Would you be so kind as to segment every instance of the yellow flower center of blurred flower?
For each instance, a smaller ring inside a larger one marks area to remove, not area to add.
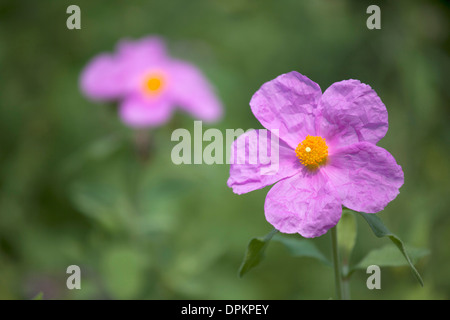
[[[312,136],[308,135],[302,142],[298,144],[297,148],[295,149],[296,155],[299,159],[301,163],[311,169],[314,169],[321,165],[325,163],[328,155],[328,147],[325,141],[325,139],[319,136]]]
[[[158,94],[163,90],[166,85],[166,79],[164,74],[160,72],[153,72],[146,74],[143,79],[142,88],[143,93],[147,96],[154,96]]]

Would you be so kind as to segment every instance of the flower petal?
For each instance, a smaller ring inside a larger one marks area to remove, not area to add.
[[[376,144],[386,133],[388,129],[388,116],[386,108],[376,93],[371,87],[356,80],[345,80],[333,84],[325,91],[319,103],[319,107],[321,111],[321,118],[318,124],[318,133],[329,142],[336,145],[341,146],[349,145],[361,141],[368,141]]]
[[[248,131],[240,136],[233,143],[231,147],[232,151],[230,171],[230,176],[227,183],[234,193],[241,194],[246,193],[272,184],[280,180],[298,173],[303,167],[296,157],[294,150],[276,136],[266,129]],[[266,159],[271,161],[265,161]]]
[[[280,75],[275,79],[263,84],[259,90],[254,94],[250,102],[251,109],[255,116],[265,128],[270,130],[274,129],[278,129],[280,134],[280,138],[287,142],[290,146],[294,148],[308,135],[315,135],[315,131],[314,119],[317,105],[321,95],[321,90],[319,85],[297,72],[293,71],[288,73]]]
[[[138,128],[143,127],[151,127],[161,125],[169,120],[172,112],[172,106],[169,100],[163,98],[157,99],[146,99],[138,95],[130,96],[122,102],[119,110],[122,121],[129,126]]]
[[[182,108],[190,113],[198,119],[208,122],[213,122],[218,120],[222,116],[223,110],[221,103],[215,94],[214,89],[199,69],[188,63],[175,60],[171,62],[171,94],[175,102]]]
[[[149,71],[155,70],[159,71],[166,68],[168,58],[167,58],[164,41],[157,37],[147,37],[136,41],[123,40],[118,44],[116,53],[112,54],[102,54],[92,59],[92,60],[83,71],[80,80],[80,85],[83,92],[89,97],[96,100],[111,100],[119,98],[125,95],[136,93],[139,88],[139,82],[144,74]]]
[[[385,206],[399,194],[399,188],[404,184],[404,175],[401,166],[399,166],[394,158],[388,151],[369,142],[362,142],[338,149],[335,154],[331,155],[328,163],[324,170],[341,197],[343,205],[353,210],[368,213],[374,213],[383,210]]]
[[[331,228],[337,224],[341,216],[342,210],[341,203],[336,191],[319,169],[319,171],[312,172],[305,169],[301,173],[281,181],[274,185],[267,195],[265,203],[265,214],[267,221],[273,225],[279,231],[285,233],[298,233],[304,237],[310,238],[320,236],[324,234]]]
[[[144,69],[150,65],[159,64],[165,62],[168,56],[165,43],[161,37],[150,36],[136,40],[128,40],[126,39],[119,42],[117,46],[117,55],[120,60],[127,62],[127,67],[140,70]]]
[[[124,70],[117,58],[108,54],[101,54],[93,59],[86,67],[83,71],[80,78],[80,86],[83,93],[92,99],[97,100],[108,100],[115,99],[124,94],[127,84]]]

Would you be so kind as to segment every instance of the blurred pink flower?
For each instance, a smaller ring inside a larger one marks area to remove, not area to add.
[[[290,72],[266,83],[255,93],[250,102],[252,112],[264,127],[279,134],[279,170],[271,175],[260,175],[261,169],[269,165],[267,163],[249,164],[231,164],[228,186],[237,194],[243,194],[276,183],[267,194],[264,207],[266,219],[278,230],[284,233],[298,233],[305,237],[318,237],[336,225],[340,219],[343,206],[359,212],[374,213],[380,211],[399,194],[399,188],[403,185],[404,177],[402,169],[390,153],[376,144],[388,131],[388,114],[385,106],[371,87],[356,80],[346,80],[335,83],[322,93],[319,85],[297,72]],[[261,139],[267,140],[262,146],[270,146],[272,139],[258,131],[254,134],[242,134],[231,147],[247,159],[251,157],[251,152],[258,153],[258,147]]]
[[[115,54],[103,53],[93,58],[81,73],[80,84],[82,92],[88,97],[97,101],[107,101],[116,100],[120,102],[119,111],[122,121],[132,127],[149,127],[161,125],[169,120],[176,106],[180,107],[199,120],[210,122],[218,120],[222,114],[222,107],[211,85],[198,68],[187,62],[171,58],[167,53],[164,41],[158,37],[151,36],[135,41],[124,40],[119,42]]]

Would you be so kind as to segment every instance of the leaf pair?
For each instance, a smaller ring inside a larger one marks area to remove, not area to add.
[[[423,287],[423,281],[413,263],[419,259],[430,253],[425,249],[410,248],[407,250],[405,245],[400,238],[395,235],[386,227],[378,216],[374,214],[359,213],[365,220],[377,238],[387,237],[392,241],[395,246],[388,245],[370,252],[358,263],[347,270],[343,277],[349,277],[356,269],[367,269],[368,266],[375,264],[379,266],[400,266],[409,265],[414,275]],[[266,249],[271,241],[277,241],[283,244],[293,257],[307,257],[314,258],[329,266],[332,266],[330,259],[326,258],[310,239],[299,239],[287,237],[280,234],[274,229],[270,233],[263,237],[252,238],[249,243],[242,263],[239,269],[239,276],[241,277],[259,264],[264,258]],[[342,216],[338,226],[338,243],[342,258],[347,264],[356,241],[356,221],[354,213],[351,210],[344,208]]]
[[[265,252],[271,240],[282,243],[288,250],[293,257],[310,257],[318,260],[331,267],[331,262],[325,257],[315,245],[312,240],[304,239],[297,239],[285,237],[278,233],[277,229],[273,229],[270,233],[263,237],[252,238],[249,243],[242,263],[239,269],[239,276],[241,277],[260,263],[263,259],[265,255]]]
[[[388,237],[398,249],[406,260],[407,263],[410,267],[414,275],[422,287],[423,285],[423,281],[419,273],[412,262],[430,253],[427,249],[410,249],[407,251],[405,245],[401,239],[390,231],[388,229],[376,214],[359,213],[367,222],[372,230],[376,237],[380,238],[384,237]],[[372,264],[376,264],[379,266],[397,266],[404,265],[404,261],[400,261],[398,258],[398,251],[394,250],[394,247],[390,246],[385,246],[385,247],[371,251],[354,269],[364,267]]]

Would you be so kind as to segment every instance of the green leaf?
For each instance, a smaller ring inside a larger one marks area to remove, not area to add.
[[[110,157],[121,148],[124,144],[125,140],[123,137],[116,134],[117,135],[109,135],[96,140],[92,143],[83,149],[78,151],[70,156],[71,157],[67,159],[62,168],[62,175],[67,176],[73,174],[78,170],[82,169],[85,164],[90,161],[101,161]]]
[[[359,212],[360,215],[366,220],[376,237],[380,238],[383,237],[388,237],[400,251],[406,260],[412,271],[415,276],[421,285],[423,287],[423,281],[419,273],[415,267],[406,249],[404,244],[401,239],[388,230],[381,220],[377,215],[364,213]]]
[[[43,300],[43,292],[39,292],[36,296],[31,299],[33,300]]]
[[[106,290],[110,294],[113,299],[125,300],[137,297],[145,282],[146,276],[146,268],[150,262],[146,259],[143,253],[134,248],[122,245],[116,245],[108,248],[102,252],[100,263],[100,269]]]
[[[71,199],[78,210],[87,217],[96,221],[107,230],[114,232],[121,229],[122,225],[117,212],[120,207],[119,203],[124,197],[124,193],[110,185],[99,183],[90,183],[76,182],[70,190]]]
[[[400,251],[393,245],[389,244],[385,246],[378,249],[373,250],[366,255],[357,265],[352,268],[357,269],[367,269],[368,266],[373,265],[377,265],[381,267],[386,267],[407,266],[409,263],[404,258]],[[408,253],[410,258],[412,262],[416,262],[421,258],[429,254],[429,250],[421,248],[412,248],[408,247]]]
[[[354,214],[350,210],[344,209],[342,213],[341,219],[337,225],[337,231],[338,245],[342,255],[343,261],[348,261],[355,244],[356,236],[357,235],[356,220]]]
[[[263,260],[265,251],[269,243],[272,238],[278,231],[275,229],[265,236],[251,239],[249,243],[245,254],[244,259],[239,269],[238,275],[241,277],[249,271],[255,267]]]
[[[307,257],[314,258],[320,261],[326,265],[331,266],[331,262],[327,259],[311,240],[305,239],[298,239],[277,234],[273,237],[272,241],[277,241],[283,244],[288,250],[291,255],[295,257]]]

